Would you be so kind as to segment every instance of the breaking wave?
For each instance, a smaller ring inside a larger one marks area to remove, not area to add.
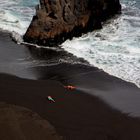
[[[101,69],[110,74],[120,78],[127,81],[134,83],[140,88],[140,8],[135,6],[140,5],[140,2],[138,1],[123,0],[123,4],[122,15],[115,17],[103,24],[103,30],[97,30],[93,32],[86,34],[79,38],[74,38],[72,41],[68,40],[62,44],[63,48],[67,51],[73,54],[78,57],[84,58],[86,60],[91,64]],[[37,0],[4,0],[6,1],[0,0],[0,29],[12,32],[13,37],[19,42],[21,42],[21,37],[26,31],[31,21],[32,17],[35,13],[35,6],[40,2]]]
[[[39,3],[38,0],[6,0],[0,0],[0,29],[6,31],[15,33],[13,34],[13,38],[15,34],[16,35],[16,38],[18,35],[20,36],[22,36],[26,31],[31,21],[33,16],[35,13],[35,8],[33,7]]]
[[[108,21],[103,25],[103,29],[92,32],[82,36],[82,37],[78,38],[74,38],[72,41],[68,40],[62,44],[63,48],[67,51],[79,57],[83,58],[89,62],[90,64],[95,66],[103,70],[111,75],[115,76],[124,80],[127,81],[134,83],[139,87],[140,87],[140,9],[135,5],[137,5],[136,1],[131,1],[124,5],[123,3],[122,8],[122,15],[115,17],[109,21]]]

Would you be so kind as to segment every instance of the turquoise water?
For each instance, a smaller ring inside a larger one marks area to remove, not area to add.
[[[122,6],[122,15],[116,17],[110,20],[103,25],[103,29],[89,33],[79,38],[74,38],[72,41],[68,40],[62,44],[65,50],[73,54],[78,57],[81,57],[88,61],[90,64],[99,68],[110,74],[120,78],[127,81],[134,83],[140,88],[140,0],[132,1],[134,0],[121,0]],[[34,10],[35,5],[40,2],[37,0],[29,0],[0,0],[0,28],[3,30],[7,30],[11,32],[16,32],[21,35],[25,33],[31,21],[32,17],[35,13],[35,8]]]

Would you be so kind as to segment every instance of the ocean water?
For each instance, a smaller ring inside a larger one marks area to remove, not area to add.
[[[91,65],[95,66],[103,70],[109,74],[120,78],[127,81],[134,83],[140,88],[140,0],[132,1],[134,0],[121,0],[122,6],[122,14],[119,16],[117,16],[103,24],[103,29],[94,31],[90,33],[86,34],[78,38],[74,38],[72,41],[68,40],[61,45],[67,51],[73,54],[78,57],[83,58],[88,61]],[[35,13],[35,8],[34,10],[35,5],[40,2],[37,0],[4,0],[6,1],[0,0],[0,29],[5,30],[12,32],[14,31],[22,36],[26,31],[31,21],[32,17]]]
[[[95,66],[101,69],[109,74],[133,83],[140,87],[140,2],[139,0],[135,1],[131,0],[123,0],[121,1],[122,5],[122,15],[118,16],[115,17],[103,25],[103,29],[92,32],[82,36],[82,37],[78,38],[74,38],[72,41],[68,40],[67,41],[63,43],[63,48],[67,51],[71,53],[72,53],[78,57],[81,57],[88,61],[90,64]]]
[[[35,13],[35,4],[36,6],[39,2],[39,0],[4,0],[0,0],[0,29],[5,30],[12,32],[13,31],[21,35],[23,35],[26,31],[30,23],[32,18]]]

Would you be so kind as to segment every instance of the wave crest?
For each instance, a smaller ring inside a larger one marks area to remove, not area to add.
[[[140,87],[140,9],[139,9],[135,7],[135,2],[130,4],[134,6],[127,5],[123,5],[122,15],[110,20],[105,23],[102,30],[98,30],[87,34],[79,38],[75,38],[71,41],[67,40],[64,44],[63,42],[63,48],[67,51],[71,53],[72,53],[78,57],[81,57],[88,61],[91,64],[101,69],[110,74],[120,78],[127,81],[134,83],[139,87]]]

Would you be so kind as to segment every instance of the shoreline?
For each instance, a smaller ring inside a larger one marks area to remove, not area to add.
[[[53,80],[31,80],[21,79],[17,77],[3,74],[0,74],[0,87],[1,91],[0,96],[0,101],[3,101],[9,104],[17,105],[25,107],[30,109],[34,112],[38,113],[41,117],[49,121],[55,128],[58,134],[64,138],[62,139],[71,139],[75,140],[80,139],[84,140],[87,139],[91,140],[92,139],[100,139],[101,136],[102,140],[111,135],[112,139],[117,138],[115,137],[121,136],[117,140],[129,139],[130,136],[136,140],[140,138],[139,134],[140,126],[140,118],[133,117],[129,117],[128,114],[122,113],[118,110],[114,109],[100,98],[98,96],[90,95],[85,92],[78,90],[73,91],[69,91],[63,88],[63,86],[60,82]],[[51,96],[55,99],[55,104],[47,100],[46,96]],[[105,90],[104,93],[109,92],[104,89],[106,87],[101,87],[100,86],[101,90]],[[128,135],[128,131],[131,132]],[[96,90],[93,91],[96,92]]]
[[[139,140],[140,138],[139,132],[140,128],[140,120],[139,115],[133,115],[133,113],[140,114],[139,110],[140,106],[139,100],[140,98],[140,89],[135,86],[135,85],[109,75],[105,72],[101,71],[97,68],[83,65],[82,64],[72,65],[65,63],[61,64],[47,67],[48,66],[39,66],[33,67],[31,72],[33,72],[38,76],[38,80],[32,80],[24,79],[2,73],[0,75],[0,101],[5,102],[11,104],[22,106],[30,109],[34,112],[38,113],[41,117],[49,121],[55,128],[57,133],[62,136],[64,140],[68,140],[70,139],[75,140],[112,139],[121,140],[128,139]],[[0,42],[0,47],[4,47],[1,45],[10,45],[15,46],[10,39],[6,44],[7,37],[3,41],[2,36]],[[77,89],[73,91],[66,90],[63,86],[68,84],[76,86]],[[52,96],[56,102],[52,103],[46,99],[47,96]],[[130,113],[132,110],[132,118],[129,113]]]

